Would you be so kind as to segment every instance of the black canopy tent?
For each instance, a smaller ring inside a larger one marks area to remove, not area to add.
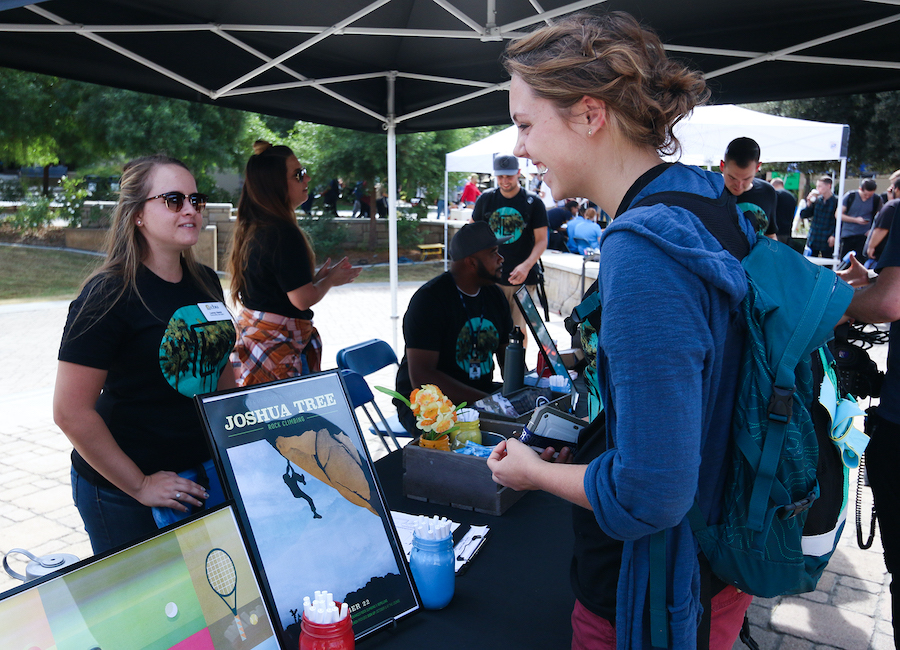
[[[900,52],[895,44],[900,0],[821,0],[813,4],[758,0],[751,5],[704,0],[682,3],[651,0],[346,0],[327,2],[287,0],[49,0],[30,5],[18,0],[0,0],[0,65],[196,101],[361,130],[387,132],[390,217],[391,283],[396,289],[395,133],[508,123],[507,95],[508,81],[498,61],[506,42],[557,16],[577,11],[627,10],[659,33],[669,53],[705,73],[717,102],[733,103],[900,89]],[[398,319],[395,291],[391,314]]]

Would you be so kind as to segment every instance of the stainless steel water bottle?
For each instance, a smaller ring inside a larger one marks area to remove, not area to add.
[[[505,353],[505,360],[503,372],[504,379],[502,392],[503,396],[507,396],[514,392],[523,389],[525,365],[524,335],[517,325],[510,335],[509,341]]]

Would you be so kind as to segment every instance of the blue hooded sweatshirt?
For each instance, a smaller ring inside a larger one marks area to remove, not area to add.
[[[600,527],[611,537],[625,541],[617,592],[617,648],[630,650],[650,647],[647,593],[649,574],[649,540],[652,533],[666,529],[670,632],[670,648],[694,649],[700,613],[698,547],[685,516],[696,497],[708,521],[716,520],[725,476],[725,462],[741,347],[741,330],[734,316],[747,290],[747,279],[739,262],[725,250],[694,214],[684,209],[660,204],[626,210],[607,228],[602,239],[599,287],[602,309],[597,358],[598,381],[606,410],[609,449],[589,464],[583,485]],[[639,191],[630,206],[649,194],[664,191],[690,192],[714,199],[723,192],[722,175],[675,163]],[[752,225],[741,215],[735,215],[750,242],[756,240]]]

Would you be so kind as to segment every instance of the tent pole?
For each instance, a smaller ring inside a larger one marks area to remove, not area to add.
[[[838,198],[835,218],[836,222],[834,235],[835,241],[832,257],[835,271],[841,262],[840,247],[840,238],[842,222],[841,221],[841,203],[845,190],[846,169],[847,157],[843,155],[840,159],[840,176]]]
[[[449,243],[448,239],[449,211],[449,173],[445,164],[444,191],[444,263],[444,271],[448,271],[448,255]]]
[[[394,100],[396,72],[388,76],[388,120],[386,124],[387,134],[387,152],[389,203],[389,249],[392,333],[393,337],[392,346],[396,353],[398,349],[398,308],[397,303],[398,281],[397,220],[396,203],[397,195],[396,144],[396,130],[394,111]]]

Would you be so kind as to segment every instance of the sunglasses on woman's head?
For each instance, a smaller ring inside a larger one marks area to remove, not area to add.
[[[144,199],[145,202],[159,198],[164,199],[166,207],[173,212],[180,212],[184,204],[185,199],[188,199],[192,207],[199,212],[205,208],[208,200],[208,195],[200,193],[193,193],[189,195],[180,192],[175,191],[164,193]]]
[[[304,167],[299,170],[293,175],[295,179],[299,182],[302,182],[303,178],[307,176],[308,176],[308,172],[306,168]]]

